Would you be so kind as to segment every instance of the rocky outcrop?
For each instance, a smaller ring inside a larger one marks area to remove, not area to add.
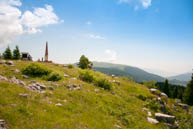
[[[43,92],[43,94],[46,89],[46,86],[37,82],[31,82],[33,83],[28,85],[25,87],[33,91],[41,93]]]
[[[4,60],[0,60],[0,64],[5,64],[7,62]]]
[[[28,94],[19,94],[19,96],[26,98],[30,95]]]
[[[185,110],[188,111],[189,109],[189,105],[181,103],[178,103],[176,104]]]
[[[5,77],[0,75],[0,81],[7,81],[9,80]]]
[[[26,75],[22,75],[22,78],[27,79],[31,78],[30,77]]]
[[[112,81],[112,82],[118,85],[120,85],[120,82],[115,80]]]
[[[6,126],[6,121],[4,120],[0,120],[0,129],[7,129]]]
[[[155,113],[155,116],[158,121],[166,123],[174,124],[175,122],[175,116],[173,116],[165,114],[159,113]]]
[[[7,61],[6,64],[11,66],[15,66],[14,65],[13,61]]]
[[[70,90],[80,90],[81,89],[81,85],[72,84],[70,85],[65,86]]]
[[[20,80],[15,77],[13,77],[10,79],[10,83],[14,83],[18,85],[21,85],[26,86],[26,83],[25,82]]]
[[[147,118],[148,122],[154,124],[158,124],[160,122],[155,119],[148,117]]]

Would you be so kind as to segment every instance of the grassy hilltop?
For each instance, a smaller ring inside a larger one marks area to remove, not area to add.
[[[153,118],[155,112],[161,112],[159,103],[154,101],[156,96],[152,94],[146,86],[133,82],[133,81],[123,77],[119,78],[113,78],[110,76],[98,72],[90,71],[96,78],[104,78],[112,84],[112,90],[106,90],[95,85],[81,80],[79,76],[83,70],[76,68],[72,68],[64,67],[61,65],[50,63],[42,63],[43,66],[53,71],[59,73],[62,77],[61,81],[51,82],[44,79],[44,77],[31,77],[27,79],[22,77],[22,69],[34,62],[20,61],[14,61],[14,66],[10,66],[5,64],[0,64],[0,75],[11,79],[13,76],[20,80],[24,81],[27,85],[34,81],[43,84],[47,87],[51,87],[53,88],[48,88],[42,93],[38,93],[30,90],[21,85],[19,85],[6,81],[0,80],[0,119],[4,119],[6,121],[8,128],[13,129],[116,129],[120,128],[125,129],[165,129],[169,128],[162,123],[156,124],[152,124],[147,121],[147,112],[142,110],[145,106],[147,108],[152,112]],[[173,107],[176,101],[168,99],[167,110],[170,115],[175,115],[180,129],[192,129],[193,125],[193,108],[191,107],[188,113],[180,107],[175,106],[175,111]],[[67,86],[72,84],[80,86],[80,89],[76,90],[70,90]],[[30,96],[24,97],[20,96],[20,94],[27,94]],[[112,81],[120,82],[120,85],[119,85]],[[69,77],[64,77],[64,74],[69,75]]]

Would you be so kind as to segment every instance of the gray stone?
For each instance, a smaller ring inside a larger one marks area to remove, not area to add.
[[[152,115],[152,114],[149,110],[148,112],[148,116],[151,117]]]
[[[175,120],[175,116],[173,116],[165,114],[159,113],[155,113],[155,116],[158,121],[167,123],[174,124]]]
[[[7,62],[4,60],[0,60],[0,64],[3,64]]]
[[[115,126],[114,124],[115,128],[120,129],[122,129],[121,126],[120,126],[116,124]]]
[[[188,111],[189,109],[189,105],[181,103],[178,103],[178,106],[182,107],[183,109]]]
[[[18,85],[21,85],[25,86],[27,84],[25,82],[20,80],[15,77],[12,77],[10,80],[11,83],[14,83]]]
[[[57,103],[57,104],[54,105],[56,106],[62,106],[62,104],[61,103]]]
[[[163,93],[161,93],[160,96],[162,97],[163,96],[167,98],[168,98],[167,94]]]
[[[113,80],[113,84],[114,83],[118,85],[120,85],[120,82],[115,80]]]
[[[160,122],[155,119],[148,117],[147,118],[148,122],[152,124],[158,124]]]
[[[26,75],[22,75],[22,78],[27,79],[31,78],[30,77]]]
[[[11,66],[15,66],[14,65],[13,61],[7,61],[6,64]]]
[[[15,69],[15,73],[19,73],[21,71],[19,69]]]
[[[55,89],[51,86],[46,87],[50,90],[54,90]]]
[[[64,77],[68,77],[70,76],[64,73]]]
[[[30,94],[19,94],[19,96],[27,98],[29,95]]]
[[[0,75],[0,81],[7,81],[9,80],[5,77]]]
[[[0,120],[0,129],[7,129],[5,128],[6,124],[6,121],[4,120]]]

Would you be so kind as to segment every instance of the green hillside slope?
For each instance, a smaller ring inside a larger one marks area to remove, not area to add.
[[[162,121],[158,124],[152,124],[147,121],[148,113],[142,109],[147,108],[152,114],[154,119],[154,112],[162,112],[160,104],[156,100],[157,96],[152,94],[146,86],[138,84],[130,80],[120,77],[114,78],[99,72],[89,71],[97,77],[108,79],[112,84],[112,90],[105,90],[96,86],[92,83],[85,82],[79,79],[81,69],[75,68],[70,69],[61,65],[49,63],[42,63],[42,65],[53,71],[58,73],[63,76],[61,81],[55,82],[51,82],[39,77],[32,77],[28,78],[22,75],[21,70],[33,62],[14,61],[14,66],[10,66],[5,64],[0,64],[0,73],[1,77],[5,77],[9,80],[4,79],[0,79],[0,120],[5,120],[6,124],[5,125],[7,129],[121,129],[167,129],[168,127]],[[167,103],[167,110],[168,114],[175,115],[177,121],[180,129],[186,128],[187,129],[191,129],[193,120],[193,110],[191,106],[188,113],[178,106],[173,107],[176,101],[169,99]],[[33,90],[28,87],[38,84],[45,85],[38,89]],[[74,87],[69,88],[70,84]],[[120,85],[114,82],[120,82]]]
[[[158,82],[161,82],[165,80],[163,77],[153,74],[147,72],[143,70],[136,67],[133,67],[125,65],[115,64],[100,62],[94,62],[94,69],[95,69],[101,72],[111,75],[113,74],[119,76],[126,76],[131,78],[137,82],[147,81],[151,81],[154,80]]]

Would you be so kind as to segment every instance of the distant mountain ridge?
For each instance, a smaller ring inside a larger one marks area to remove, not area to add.
[[[160,82],[164,82],[166,78],[163,77],[158,75],[147,72],[144,70],[136,67],[125,65],[119,64],[115,64],[103,62],[93,62],[93,69],[94,69],[98,71],[102,72],[106,74],[112,75],[113,74],[117,76],[124,76],[132,78],[133,80],[137,82],[150,81],[155,80],[153,81]],[[170,79],[170,83],[172,84],[181,85],[185,86],[187,83],[187,81],[180,80],[173,78],[175,79]]]
[[[154,80],[158,82],[162,82],[166,79],[162,77],[161,76],[150,73],[147,72],[139,68],[125,65],[117,64],[108,63],[104,62],[93,62],[94,69],[107,74],[113,74],[117,76],[126,76],[131,78],[137,82],[147,81],[151,81]]]
[[[174,80],[185,81],[190,81],[191,79],[192,73],[188,72],[189,73],[186,73],[174,76],[168,77],[169,80],[173,80],[176,79]]]

